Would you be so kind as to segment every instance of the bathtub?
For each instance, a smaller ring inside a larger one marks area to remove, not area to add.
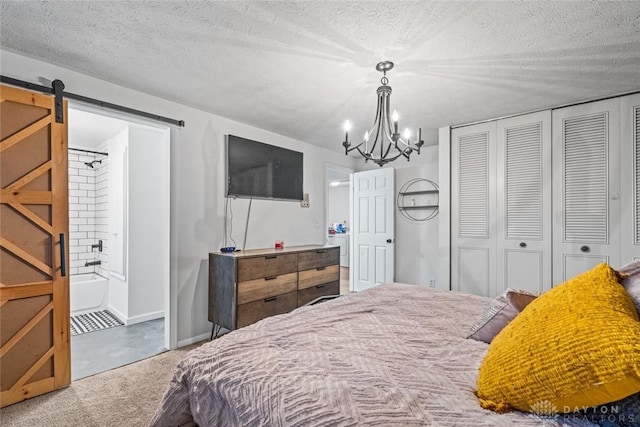
[[[70,301],[71,315],[77,315],[89,312],[102,310],[107,308],[108,300],[108,279],[93,273],[86,274],[70,275]]]

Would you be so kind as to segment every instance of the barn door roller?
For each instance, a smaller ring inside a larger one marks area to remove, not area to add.
[[[55,99],[55,119],[57,123],[64,123],[63,93],[65,87],[64,83],[60,80],[57,79],[52,82],[52,86],[53,92]]]

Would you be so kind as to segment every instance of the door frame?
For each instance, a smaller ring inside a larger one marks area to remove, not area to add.
[[[322,225],[325,243],[327,240],[327,232],[326,228],[328,223],[329,213],[329,182],[328,175],[330,170],[333,171],[346,174],[349,176],[349,214],[348,218],[349,222],[349,227],[353,227],[353,179],[354,169],[352,168],[341,166],[331,163],[325,161],[325,207],[324,224]],[[351,264],[353,257],[352,233],[350,233],[348,238],[349,254],[349,291],[353,293],[353,280]]]
[[[438,259],[438,276],[439,288],[451,290],[451,130],[451,126],[439,128],[438,149],[439,206],[438,239],[440,248]]]
[[[163,286],[165,316],[164,325],[164,346],[168,349],[178,349],[177,324],[177,309],[178,305],[177,298],[177,280],[175,276],[177,269],[173,264],[176,257],[172,257],[175,250],[170,242],[175,241],[171,224],[171,141],[175,139],[176,126],[145,119],[138,116],[95,106],[75,101],[69,101],[69,109],[77,110],[128,122],[134,125],[141,125],[163,131],[163,147],[167,161],[166,169],[169,173],[166,178],[165,187],[167,204],[165,208],[168,240],[168,246],[167,253],[162,255],[166,262],[164,275],[166,280]]]

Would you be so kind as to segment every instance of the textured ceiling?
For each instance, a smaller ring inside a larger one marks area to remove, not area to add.
[[[399,111],[401,127],[422,127],[427,144],[436,142],[438,127],[469,122],[640,89],[640,0],[620,2],[532,1],[487,2],[417,1],[368,2],[352,1],[264,2],[242,1],[218,2],[182,1],[2,2],[0,10],[3,48],[284,135],[340,151],[343,137],[342,124],[347,117],[355,126],[354,132],[364,132],[374,119],[375,91],[381,77],[374,65],[381,60],[393,60],[397,66],[388,75],[393,91],[391,106]]]
[[[121,120],[111,118],[71,108],[69,108],[69,116],[68,141],[70,147],[96,150],[105,149],[104,144],[106,140],[114,136],[127,128],[128,123]]]

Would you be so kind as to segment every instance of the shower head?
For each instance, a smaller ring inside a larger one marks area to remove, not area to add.
[[[84,164],[91,168],[94,168],[94,164],[96,163],[100,163],[101,165],[101,160],[93,160],[95,161],[88,162],[84,162]]]

